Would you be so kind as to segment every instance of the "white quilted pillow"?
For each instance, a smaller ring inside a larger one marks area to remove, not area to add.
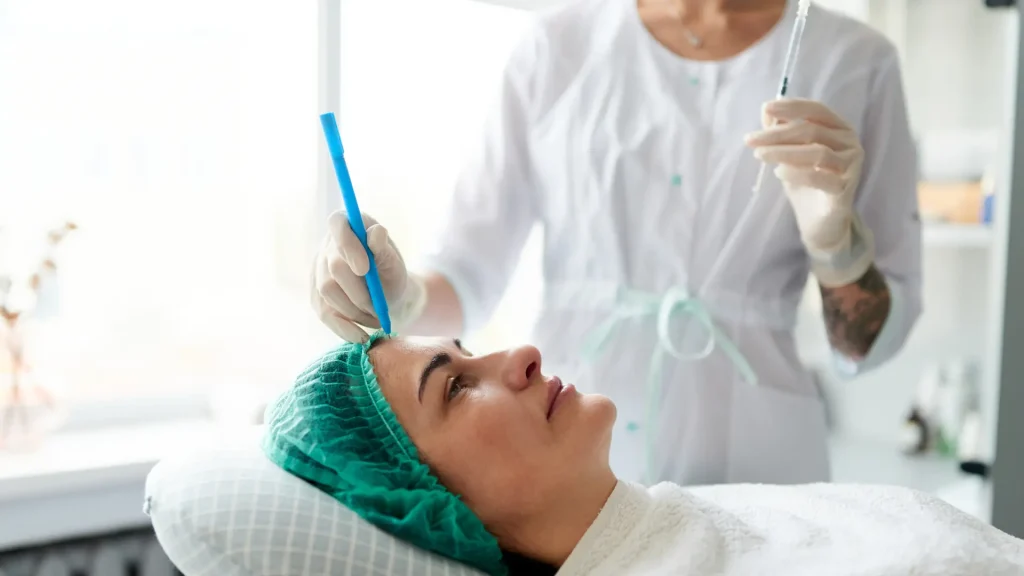
[[[235,448],[223,448],[165,459],[155,466],[147,478],[145,509],[151,518],[158,539],[171,561],[187,576],[369,576],[374,575],[481,576],[474,569],[407,544],[372,526],[335,500],[277,467],[254,445]]]

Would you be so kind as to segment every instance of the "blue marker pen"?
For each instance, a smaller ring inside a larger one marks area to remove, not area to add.
[[[347,166],[344,157],[344,150],[334,114],[327,113],[320,116],[327,144],[335,169],[350,226],[365,249],[369,260],[369,270],[366,276],[368,290],[374,310],[385,333],[391,335],[391,325],[388,308],[374,257],[367,244],[367,236]]]

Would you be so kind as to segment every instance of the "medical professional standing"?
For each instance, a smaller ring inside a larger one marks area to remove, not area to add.
[[[744,482],[794,483],[829,480],[825,410],[813,378],[798,359],[794,335],[797,308],[810,272],[821,287],[824,321],[839,371],[847,376],[862,373],[894,356],[921,312],[921,229],[917,210],[915,150],[909,128],[897,51],[881,34],[851,19],[812,5],[788,100],[774,101],[797,5],[797,0],[572,0],[541,17],[507,63],[498,102],[477,152],[458,182],[446,227],[425,271],[410,274],[383,226],[364,214],[397,332],[454,336],[484,326],[501,298],[532,226],[544,226],[544,292],[533,338],[544,355],[544,372],[613,398],[619,409],[611,462],[619,477],[648,482],[669,480],[684,484]],[[313,304],[324,323],[346,340],[366,338],[361,326],[378,327],[365,287],[366,256],[342,215],[336,213],[314,267]],[[771,166],[759,194],[752,191],[762,159]]]

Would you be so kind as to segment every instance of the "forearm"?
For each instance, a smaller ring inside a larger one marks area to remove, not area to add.
[[[872,265],[859,280],[851,284],[837,287],[821,287],[821,291],[824,319],[830,343],[834,349],[855,361],[864,360],[882,329],[890,312],[891,304],[891,296],[884,276]]]
[[[436,273],[428,273],[418,276],[425,298],[422,309],[418,316],[402,329],[403,335],[438,336],[460,336],[463,330],[464,322],[461,303],[457,294],[451,284],[443,275]],[[415,278],[410,278],[410,282],[416,282]]]

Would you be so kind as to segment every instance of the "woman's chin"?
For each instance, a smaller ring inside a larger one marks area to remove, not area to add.
[[[600,394],[583,394],[580,399],[581,407],[586,415],[586,419],[591,422],[591,426],[606,428],[609,434],[613,426],[617,416],[617,409],[613,401],[609,398]]]

